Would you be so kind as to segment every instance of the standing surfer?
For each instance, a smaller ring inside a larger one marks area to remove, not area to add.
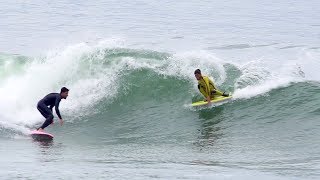
[[[63,123],[63,120],[60,114],[59,108],[59,104],[61,100],[62,99],[66,99],[68,95],[69,89],[65,88],[67,87],[62,87],[60,93],[51,93],[47,95],[37,103],[37,108],[39,111],[46,119],[45,121],[40,128],[36,129],[39,131],[43,131],[44,129],[45,128],[52,123],[53,123],[53,119],[54,117],[52,111],[54,106],[55,108],[56,113],[58,116],[60,121],[60,125],[64,124]]]

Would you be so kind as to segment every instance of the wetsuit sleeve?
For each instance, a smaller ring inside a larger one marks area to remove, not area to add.
[[[198,84],[198,88],[201,94],[206,98],[208,97],[208,94],[205,89],[201,84]]]
[[[62,119],[59,109],[59,105],[61,100],[61,98],[56,98],[55,105],[55,109],[57,116],[58,114],[59,119]]]
[[[200,91],[202,95],[206,98],[208,97],[208,95],[204,89],[202,88],[200,88]]]

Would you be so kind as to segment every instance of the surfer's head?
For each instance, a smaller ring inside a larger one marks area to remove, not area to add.
[[[62,87],[60,93],[61,97],[64,99],[66,99],[68,95],[69,89],[65,88],[67,87]]]
[[[200,80],[202,76],[201,74],[201,70],[200,69],[196,69],[194,73],[195,76],[197,80]]]

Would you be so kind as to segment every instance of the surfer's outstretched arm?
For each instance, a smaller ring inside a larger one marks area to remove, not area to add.
[[[59,109],[59,105],[61,100],[61,98],[57,98],[55,102],[55,109],[56,113],[59,118],[60,123],[61,127],[63,123],[63,120],[60,113]]]

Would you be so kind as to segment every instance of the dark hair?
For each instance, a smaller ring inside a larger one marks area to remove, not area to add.
[[[66,88],[67,87],[62,87],[60,93],[68,92],[70,90]]]
[[[196,69],[194,72],[194,74],[201,74],[201,70],[200,69]]]

